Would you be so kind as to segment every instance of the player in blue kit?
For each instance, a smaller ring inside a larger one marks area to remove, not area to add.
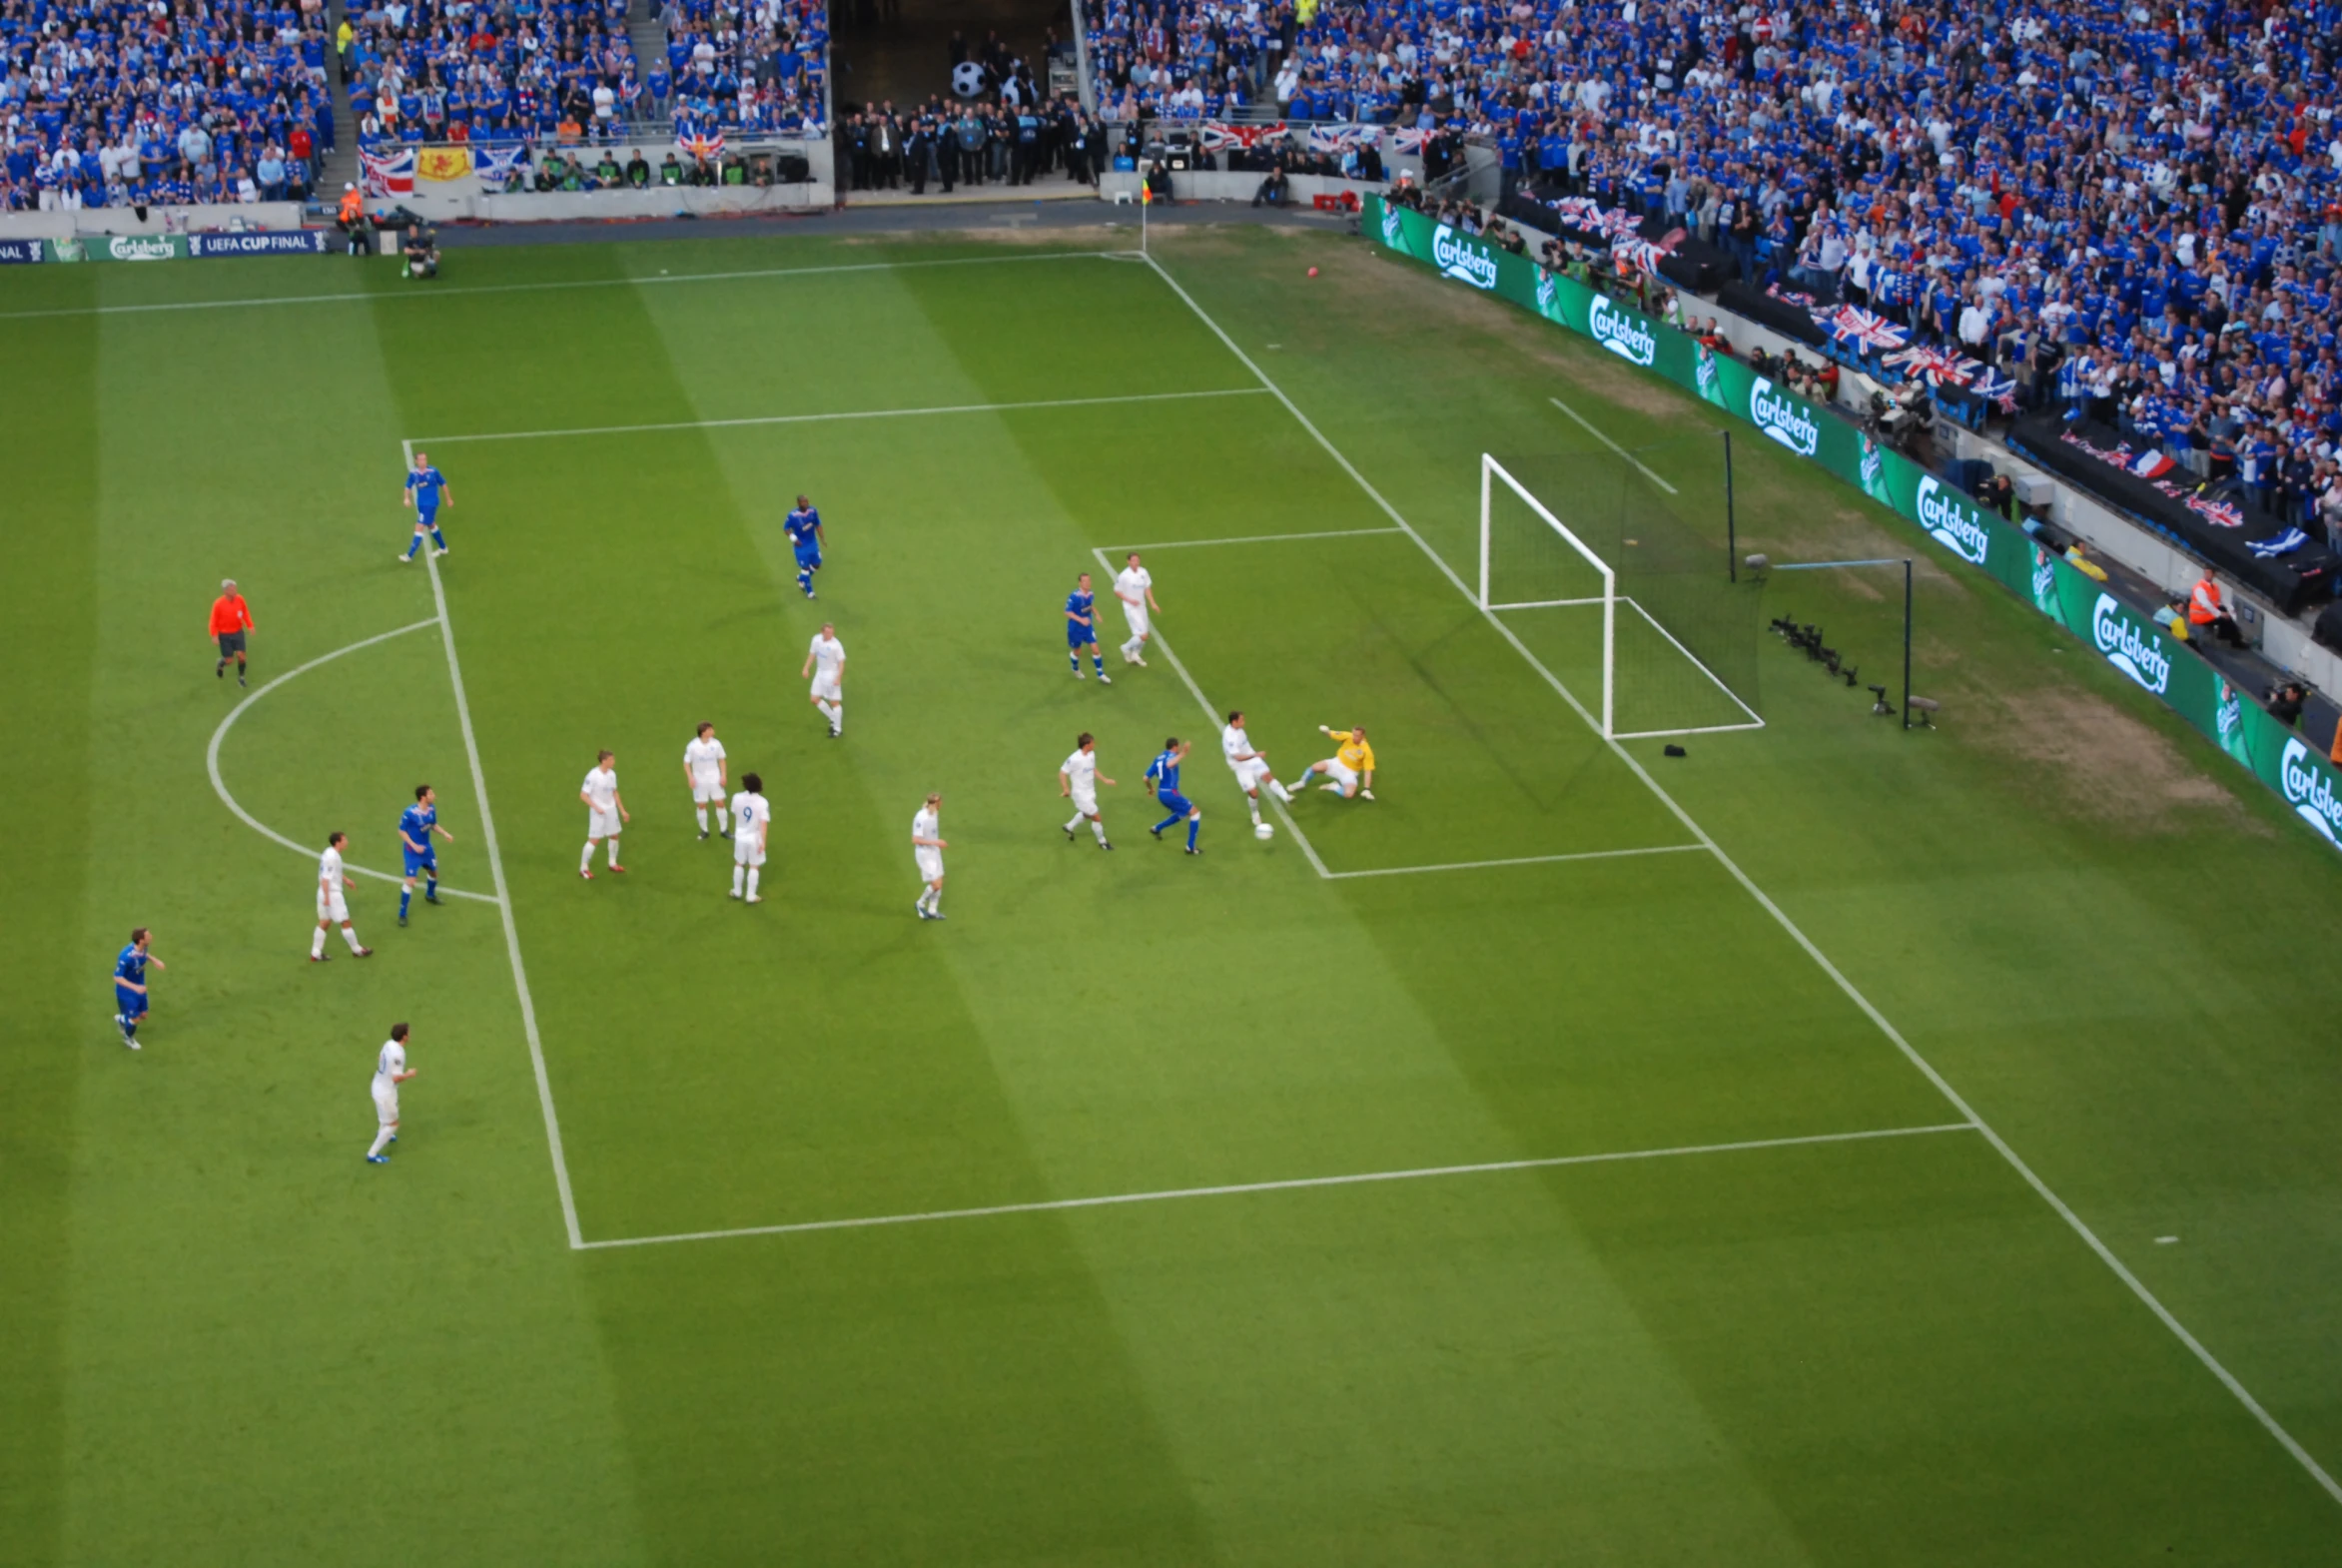
[[[808,496],[801,494],[796,497],[796,506],[785,517],[784,526],[795,552],[798,580],[802,591],[809,600],[816,597],[812,582],[813,575],[823,564],[821,549],[826,537],[817,509],[812,506]]]
[[[119,952],[114,973],[114,984],[118,1009],[115,1020],[125,1046],[134,1052],[142,1049],[135,1033],[148,1008],[146,967],[151,964],[159,971],[168,967],[150,952],[151,932],[147,927],[133,929],[131,944]]]
[[[1201,855],[1196,843],[1201,812],[1179,792],[1179,767],[1189,748],[1175,737],[1167,739],[1166,748],[1148,767],[1146,777],[1150,788],[1169,815],[1149,831],[1160,841],[1165,830],[1184,819],[1187,825],[1186,854]]]
[[[415,881],[418,875],[425,877],[425,902],[437,905],[435,849],[431,837],[434,832],[452,843],[452,834],[437,823],[434,791],[426,784],[415,788],[415,803],[402,812],[397,827],[403,862],[403,879],[397,924],[405,927]]]
[[[1086,678],[1079,662],[1086,647],[1095,664],[1101,684],[1113,684],[1106,671],[1097,641],[1095,600],[1090,573],[1079,574],[1076,588],[1068,596],[1065,607],[1067,639],[1071,664],[1077,679]]]
[[[436,554],[442,556],[449,552],[436,521],[436,512],[443,499],[451,505],[451,492],[443,475],[429,463],[425,453],[418,449],[413,455],[411,468],[405,477],[403,503],[413,508],[415,515],[413,538],[407,551],[399,557],[401,561],[411,560],[420,548],[427,531],[435,547]]]

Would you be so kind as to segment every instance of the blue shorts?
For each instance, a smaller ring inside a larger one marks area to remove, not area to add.
[[[1184,796],[1172,791],[1165,791],[1158,794],[1159,802],[1167,813],[1184,817],[1192,814],[1196,810]]]
[[[118,1014],[126,1018],[135,1019],[143,1016],[148,1006],[148,997],[144,994],[134,992],[118,986],[116,992]]]
[[[404,876],[426,875],[436,880],[435,851],[427,851],[419,855],[401,846]]]
[[[1095,626],[1084,626],[1070,620],[1067,623],[1067,641],[1070,648],[1077,649],[1095,644],[1097,640]]]
[[[416,514],[416,524],[419,529],[436,529],[435,508],[419,509]]]
[[[819,568],[823,563],[818,543],[811,544],[799,544],[795,546],[795,558],[799,568]]]

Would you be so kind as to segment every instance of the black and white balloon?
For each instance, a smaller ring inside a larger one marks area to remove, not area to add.
[[[952,74],[952,90],[957,97],[964,99],[972,99],[981,95],[986,87],[986,74],[981,63],[972,60],[962,62],[955,67]]]

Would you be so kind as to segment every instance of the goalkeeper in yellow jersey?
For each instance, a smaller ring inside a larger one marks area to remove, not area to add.
[[[1343,798],[1360,797],[1369,800],[1375,799],[1371,788],[1375,764],[1373,751],[1368,743],[1363,726],[1354,726],[1346,730],[1337,730],[1320,725],[1319,730],[1338,744],[1337,754],[1333,757],[1310,764],[1291,787],[1296,791],[1303,789],[1312,774],[1323,773],[1329,781],[1320,788],[1339,793]]]

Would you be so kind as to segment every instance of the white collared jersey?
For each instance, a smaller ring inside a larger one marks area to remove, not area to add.
[[[816,634],[809,646],[809,651],[815,662],[817,678],[826,681],[836,681],[847,653],[841,642],[834,637],[826,637]]]
[[[1114,586],[1116,594],[1143,611],[1147,606],[1147,594],[1152,585],[1152,574],[1142,567],[1127,567],[1114,578]]]
[[[1241,760],[1254,751],[1243,727],[1231,724],[1223,727],[1221,741],[1224,759],[1232,767],[1241,766]]]
[[[587,773],[581,785],[581,792],[585,794],[595,810],[607,813],[615,810],[618,785],[614,769],[598,766]]]
[[[931,808],[923,806],[915,816],[912,825],[912,835],[914,840],[940,838],[938,814]],[[928,850],[931,846],[919,845],[920,850]]]
[[[329,847],[321,857],[319,868],[321,890],[328,895],[338,895],[343,891],[345,873],[342,854],[339,848]]]
[[[704,740],[695,737],[687,743],[683,758],[695,782],[712,785],[720,783],[723,762],[727,755],[721,741],[711,736]]]
[[[1098,764],[1095,752],[1078,749],[1061,764],[1061,770],[1067,777],[1073,791],[1087,793],[1095,791]]]
[[[767,799],[760,794],[742,790],[731,797],[730,810],[735,818],[736,841],[744,843],[756,842],[759,834],[768,827],[771,819],[771,808]]]
[[[390,1040],[382,1047],[374,1082],[376,1089],[395,1089],[396,1075],[404,1072],[406,1067],[406,1057],[402,1043]]]

